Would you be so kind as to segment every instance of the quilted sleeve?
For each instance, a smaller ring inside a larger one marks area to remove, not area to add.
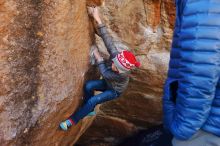
[[[220,1],[197,1],[189,0],[184,9],[182,14],[181,21],[181,28],[180,33],[179,44],[181,48],[180,53],[179,72],[178,87],[177,91],[175,107],[172,111],[172,115],[168,115],[173,119],[169,120],[168,126],[171,131],[176,138],[186,140],[184,139],[188,139],[200,129],[206,121],[209,115],[214,97],[217,84],[220,74],[220,8]]]

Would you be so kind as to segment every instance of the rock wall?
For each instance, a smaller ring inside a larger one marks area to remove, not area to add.
[[[86,11],[86,6],[101,5],[100,9],[104,20],[118,47],[122,46],[121,42],[133,51],[142,63],[141,69],[133,71],[132,78],[128,89],[120,99],[101,105],[98,109],[98,115],[91,127],[79,141],[78,145],[88,146],[109,145],[115,144],[123,138],[136,132],[137,130],[161,123],[161,99],[163,82],[166,76],[169,52],[175,15],[173,0],[79,0],[0,0],[0,116],[0,139],[1,145],[8,146],[23,146],[27,145],[40,146],[58,146],[73,145],[91,124],[95,117],[86,118],[75,127],[66,133],[58,130],[59,123],[70,115],[74,111],[78,108],[82,100],[82,89],[84,81],[89,78],[93,78],[94,72],[88,63],[89,57],[89,49],[95,37],[94,32]],[[100,38],[96,36],[96,41],[102,53],[106,55],[106,50]]]
[[[88,68],[88,54],[93,35],[86,9],[86,0],[7,0],[0,0],[0,141],[1,145],[14,145],[19,146],[30,145],[35,146],[70,145],[76,141],[79,137],[91,123],[93,119],[86,119],[76,127],[65,133],[58,130],[59,123],[66,118],[78,107],[81,101],[82,88]]]
[[[79,146],[110,146],[116,144],[125,137],[135,133],[140,129],[147,128],[153,125],[160,124],[162,119],[162,108],[161,101],[163,84],[166,77],[169,58],[169,52],[174,24],[175,14],[174,0],[104,0],[103,4],[100,9],[102,13],[104,21],[108,27],[110,32],[115,40],[116,44],[125,43],[138,57],[142,64],[141,68],[133,72],[129,87],[122,97],[114,101],[109,102],[102,105],[101,106],[96,119],[88,130],[80,139],[78,143]],[[106,53],[105,48],[102,41],[97,36],[97,42],[103,53]]]

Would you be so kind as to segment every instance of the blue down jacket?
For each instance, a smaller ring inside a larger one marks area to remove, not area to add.
[[[164,88],[163,105],[165,127],[178,139],[183,140],[187,140],[200,129],[211,133],[220,136],[220,61],[220,0],[176,0],[177,14],[172,46],[172,50],[171,51],[168,75]]]

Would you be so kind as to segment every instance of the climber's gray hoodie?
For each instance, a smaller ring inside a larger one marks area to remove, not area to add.
[[[105,61],[100,61],[102,62],[98,62],[98,66],[101,73],[103,77],[106,81],[110,88],[114,89],[115,90],[120,94],[127,88],[129,81],[129,76],[130,72],[124,73],[120,73],[114,72],[111,68],[111,64],[108,65]],[[105,25],[103,24],[102,24],[98,26],[98,32],[100,36],[103,40],[108,52],[109,52],[110,56],[109,61],[112,62],[112,59],[119,53],[114,44],[113,41],[112,37],[109,34]]]

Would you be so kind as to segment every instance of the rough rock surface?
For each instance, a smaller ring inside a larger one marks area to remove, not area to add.
[[[86,77],[86,73],[88,69],[88,54],[91,43],[92,34],[86,9],[86,0],[16,0],[0,0],[0,142],[2,146],[11,145],[22,146],[26,145],[39,146],[47,146],[70,145],[76,141],[79,137],[91,123],[93,119],[86,119],[76,127],[65,133],[58,130],[58,124],[77,108],[81,101],[83,83]]]
[[[97,118],[91,127],[81,139],[78,144],[85,146],[96,146],[116,144],[120,139],[132,134],[141,128],[146,128],[152,125],[161,123],[161,99],[163,82],[166,76],[167,66],[169,58],[169,51],[172,34],[172,30],[174,23],[174,6],[172,0],[58,0],[0,0],[0,115],[0,139],[1,145],[32,146],[58,146],[73,145],[91,124],[95,117],[91,118],[87,118],[69,131],[65,133],[58,130],[58,124],[79,107],[81,100],[83,83],[88,78],[92,78],[94,73],[88,64],[89,56],[89,49],[94,39],[93,31],[86,10],[86,5],[102,5],[101,10],[104,20],[120,49],[122,41],[137,55],[142,64],[141,69],[137,70],[132,73],[132,78],[128,89],[120,99],[104,104],[99,108]],[[106,54],[102,41],[97,37],[97,43],[103,53]]]
[[[131,81],[128,89],[121,98],[102,105],[95,121],[83,136],[79,140],[78,145],[83,146],[110,146],[115,144],[123,138],[135,133],[137,130],[150,127],[150,126],[160,124],[162,119],[162,108],[161,104],[162,88],[166,75],[169,58],[169,53],[175,17],[175,8],[172,0],[104,0],[102,7],[100,9],[103,15],[104,21],[108,27],[110,32],[114,38],[115,42],[120,46],[120,42],[124,42],[138,57],[142,64],[141,68],[133,72]],[[102,52],[106,53],[103,43],[97,36],[97,42]]]

